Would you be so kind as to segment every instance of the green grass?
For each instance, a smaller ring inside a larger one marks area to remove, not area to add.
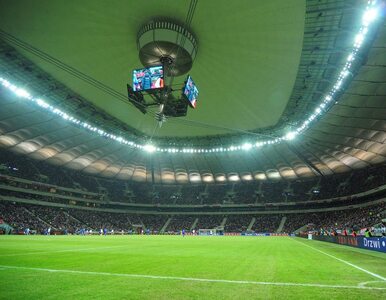
[[[330,287],[267,285],[248,283],[198,281],[164,278],[129,277],[121,274],[136,274],[175,277],[282,283],[291,283],[352,286],[367,282],[366,286],[386,288],[386,283],[366,273],[304,245],[308,245],[368,270],[386,278],[386,254],[326,243],[295,238],[281,237],[231,237],[123,236],[0,236],[0,299],[311,299],[386,299],[386,290],[345,288],[346,287]],[[60,271],[50,272],[40,269],[69,270],[92,272],[97,273],[72,273]],[[15,266],[23,268],[9,268],[3,266]]]

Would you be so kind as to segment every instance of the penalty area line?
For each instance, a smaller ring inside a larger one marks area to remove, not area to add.
[[[332,255],[323,251],[311,246],[297,240],[293,239],[293,241],[294,241],[301,244],[306,247],[313,249],[313,250],[321,253],[332,258],[350,266],[361,271],[370,275],[374,277],[383,280],[381,281],[386,281],[386,278],[382,276],[367,270],[363,268],[344,260],[334,256],[335,255]]]
[[[302,283],[280,282],[265,282],[242,280],[211,279],[203,278],[185,277],[165,276],[138,274],[113,273],[105,272],[83,271],[74,270],[56,269],[40,268],[28,267],[14,266],[0,265],[0,268],[11,270],[13,269],[16,270],[37,271],[55,273],[63,273],[85,275],[110,276],[115,277],[138,278],[183,281],[197,282],[212,283],[223,283],[238,284],[270,286],[293,287],[302,287],[325,288],[355,289],[370,290],[386,290],[386,288],[378,287],[357,286],[349,285],[334,285],[311,283]]]

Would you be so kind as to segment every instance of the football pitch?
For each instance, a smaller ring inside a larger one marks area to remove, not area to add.
[[[246,237],[224,236],[202,237],[194,236],[0,236],[0,299],[312,299],[386,299],[386,254],[322,242],[286,237]]]

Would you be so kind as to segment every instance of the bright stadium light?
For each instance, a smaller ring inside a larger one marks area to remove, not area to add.
[[[18,88],[14,91],[16,95],[22,98],[25,98],[30,99],[31,97],[31,96],[26,90],[19,88]]]
[[[296,136],[298,133],[296,132],[289,132],[285,135],[285,139],[291,141],[289,140],[293,140]]]
[[[247,151],[251,149],[252,148],[252,144],[248,143],[244,143],[242,146],[242,149]]]
[[[350,73],[346,68],[345,71],[344,69],[341,73],[341,76],[344,78],[348,76]]]
[[[328,94],[325,98],[325,102],[330,102],[332,99],[333,98],[329,95]]]
[[[50,105],[43,100],[41,99],[36,99],[36,103],[40,106],[47,109],[49,106]]]
[[[150,144],[147,144],[143,146],[143,148],[146,152],[151,153],[155,152],[156,151],[156,147],[154,145]]]
[[[378,12],[376,8],[369,8],[364,14],[362,18],[362,24],[365,26],[367,26],[377,18],[378,14]]]
[[[363,32],[358,33],[355,37],[355,44],[358,48],[362,43],[363,41],[365,36]]]

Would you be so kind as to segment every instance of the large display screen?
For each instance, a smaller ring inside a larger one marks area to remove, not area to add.
[[[133,91],[135,92],[163,88],[164,86],[163,66],[154,66],[141,69],[137,69],[133,71]]]
[[[186,98],[189,102],[192,107],[195,108],[196,106],[198,96],[199,92],[191,76],[188,76],[187,80],[183,89],[183,93]]]

